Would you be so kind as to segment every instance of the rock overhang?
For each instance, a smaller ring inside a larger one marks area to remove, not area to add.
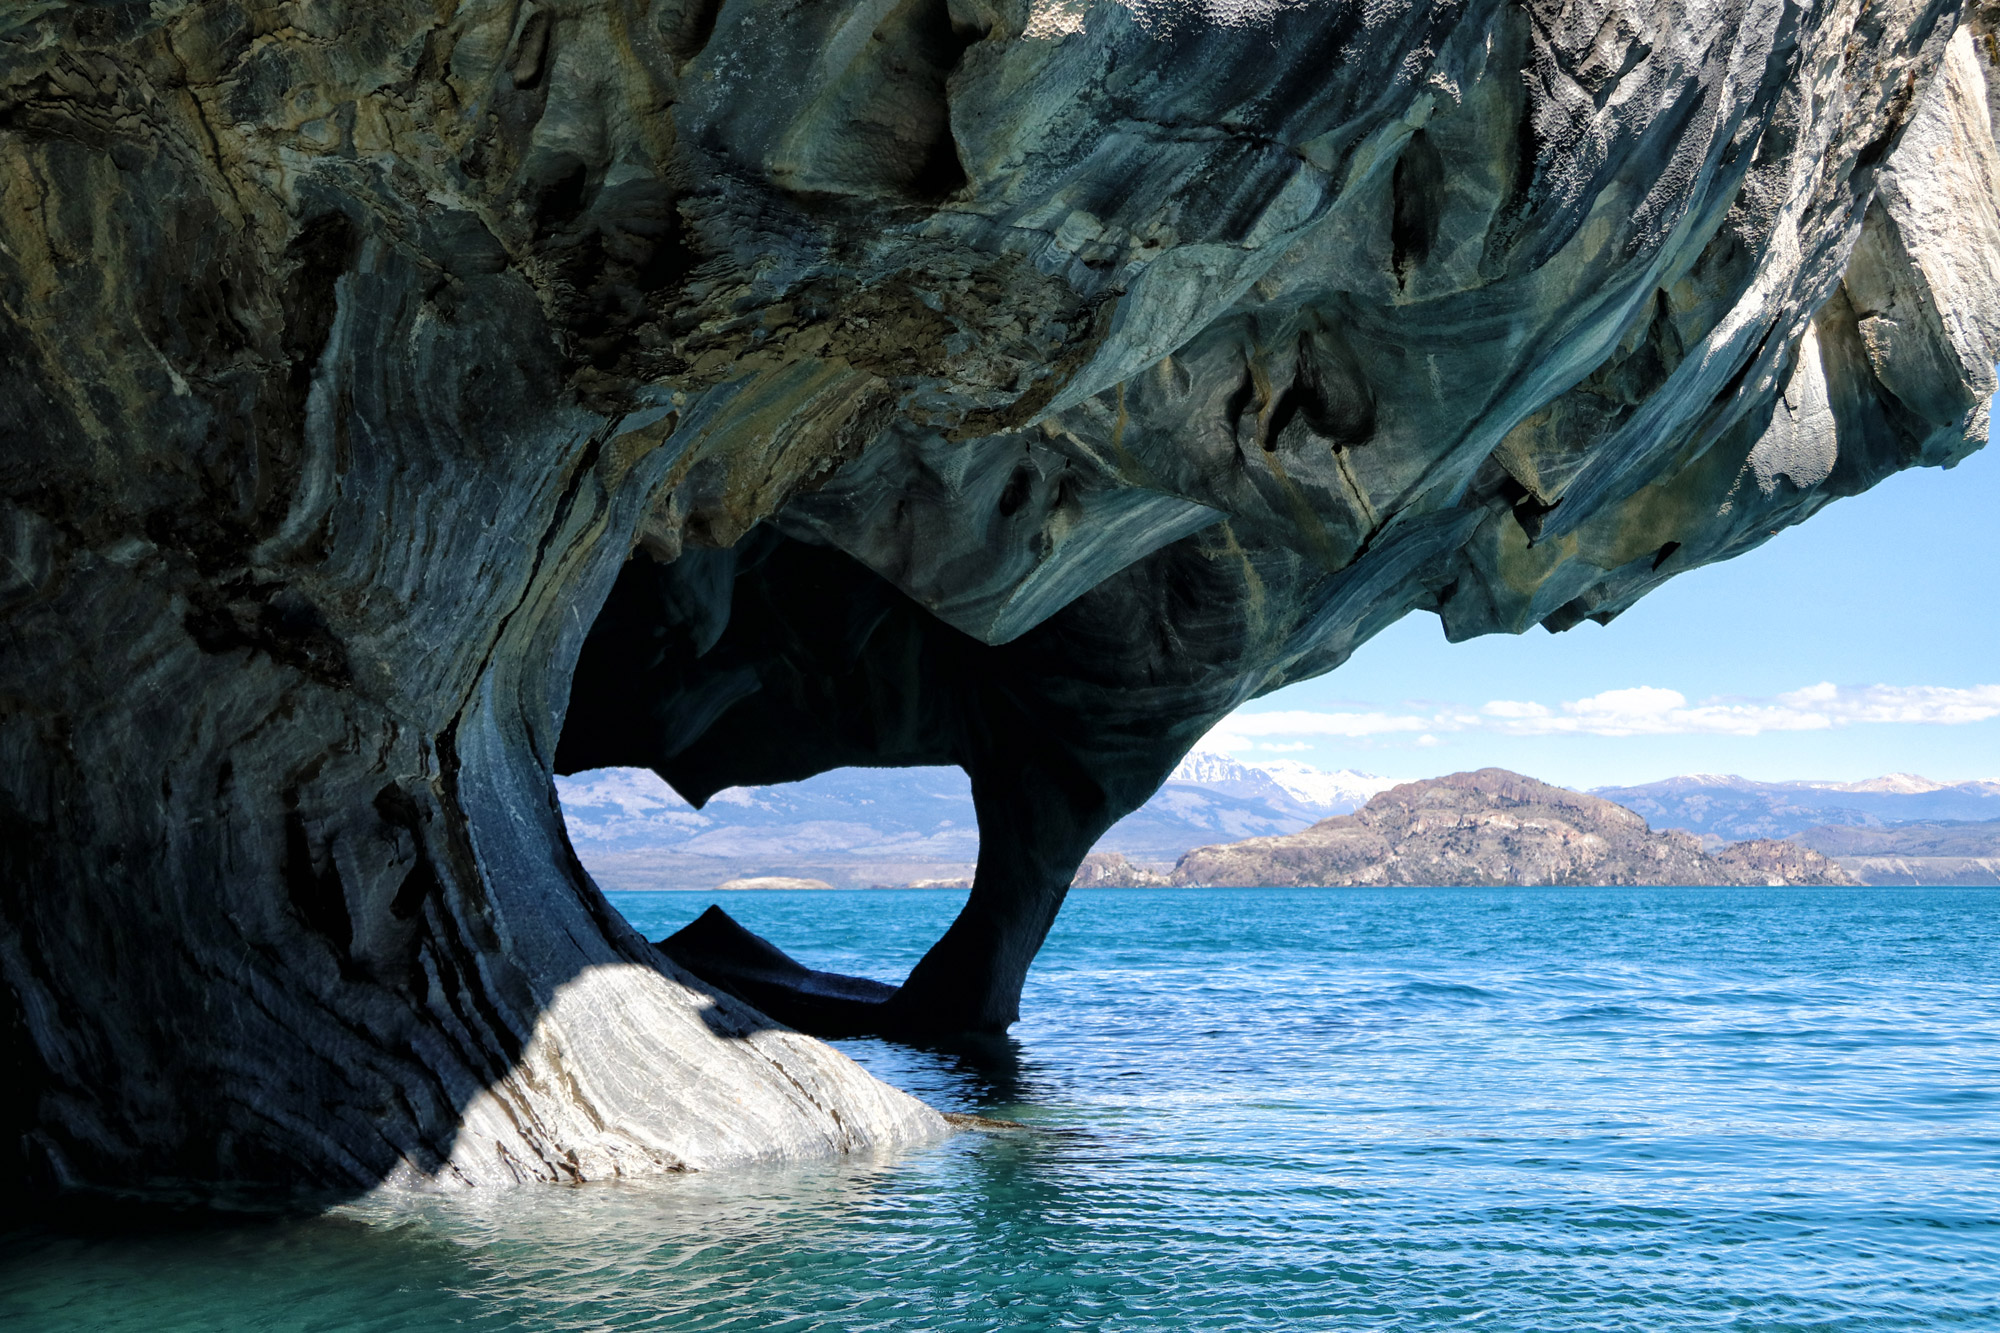
[[[899,1137],[929,1122],[801,1046],[743,1061],[695,1031],[666,1048],[616,1024],[580,1039],[594,1068],[630,1061],[654,1080],[562,1083],[537,1024],[570,996],[669,1009],[700,986],[623,929],[568,854],[547,788],[552,765],[618,759],[653,765],[690,795],[850,763],[961,762],[972,775],[986,853],[966,915],[897,994],[899,1028],[1004,1027],[1078,858],[1220,715],[1255,694],[1330,668],[1410,609],[1436,611],[1451,638],[1609,618],[1672,574],[1737,553],[1903,466],[1949,463],[1984,440],[2000,260],[1987,15],[1929,2],[1797,11],[1705,2],[1634,7],[876,3],[513,4],[349,8],[330,0],[271,15],[234,3],[25,13],[0,22],[7,360],[6,940],[24,1168],[52,1177],[554,1178],[645,1155],[649,1119],[714,1117],[715,1158]],[[745,1132],[717,1089],[772,1087]],[[604,1143],[577,1128],[616,1102]]]

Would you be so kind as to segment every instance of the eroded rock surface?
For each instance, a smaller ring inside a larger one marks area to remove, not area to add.
[[[1823,855],[1796,844],[1768,839],[1734,844],[1708,856],[1695,835],[1679,830],[1652,831],[1640,815],[1614,803],[1496,768],[1402,785],[1375,797],[1357,814],[1333,817],[1299,833],[1197,849],[1182,857],[1170,878],[1175,884],[1220,886],[1495,885],[1850,885],[1858,882]]]
[[[580,1179],[906,1139],[937,1130],[930,1113],[673,967],[610,912],[565,846],[548,773],[613,762],[653,766],[691,798],[850,764],[960,763],[972,777],[984,854],[966,912],[881,1009],[901,1031],[1001,1028],[1083,854],[1229,708],[1320,671],[1412,608],[1438,613],[1450,638],[1611,616],[1672,574],[1737,553],[1903,466],[1949,463],[1983,440],[1999,306],[1988,22],[1941,0],[1829,3],[1084,4],[1081,0],[472,0],[460,5],[166,0],[0,12],[0,608],[0,1001],[11,1168],[55,1183]]]

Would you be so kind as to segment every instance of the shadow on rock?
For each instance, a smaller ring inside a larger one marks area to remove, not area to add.
[[[771,942],[740,925],[719,906],[713,904],[694,922],[655,945],[668,959],[708,984],[720,988],[781,1024],[818,1037],[850,1037],[880,1033],[884,1006],[898,987],[874,980],[815,970],[797,962]],[[740,1027],[712,1008],[703,1011],[704,1020],[721,1036],[739,1035]]]

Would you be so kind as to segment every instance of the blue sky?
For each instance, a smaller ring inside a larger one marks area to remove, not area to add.
[[[1862,496],[1840,501],[1743,558],[1682,575],[1609,625],[1447,643],[1434,616],[1417,612],[1367,644],[1339,672],[1283,689],[1242,709],[1205,744],[1245,759],[1297,758],[1323,768],[1354,768],[1406,779],[1495,764],[1569,786],[1635,783],[1687,772],[1734,773],[1753,778],[1854,780],[1904,770],[1947,782],[2000,775],[2000,451],[1989,447],[1952,470],[1924,469],[1898,474]]]

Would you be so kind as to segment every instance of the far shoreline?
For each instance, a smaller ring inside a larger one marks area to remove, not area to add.
[[[1424,885],[1420,884],[1316,885],[1148,885],[1136,886],[1090,885],[1073,886],[1070,893],[1130,894],[1152,892],[1183,893],[1293,891],[1355,892],[1392,890],[1403,891],[1519,889],[1585,890],[1608,889],[1656,890],[1753,890],[1782,889],[1849,892],[1859,890],[1907,891],[1912,889],[1997,890],[2000,884],[1918,884],[1886,883],[1841,885],[1780,884],[1760,885],[1535,884]],[[777,894],[793,893],[805,895],[852,892],[969,894],[970,889],[933,886],[887,885],[830,886],[824,889],[755,889],[609,888],[598,886],[606,894],[650,895]]]

